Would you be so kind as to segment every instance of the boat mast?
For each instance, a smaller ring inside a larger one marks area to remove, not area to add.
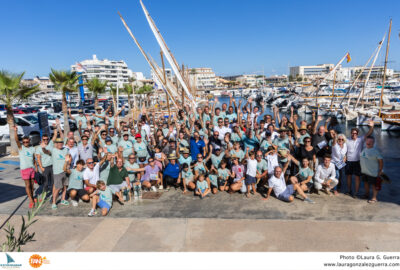
[[[390,19],[390,21],[388,37],[386,51],[384,67],[384,71],[383,78],[382,86],[380,98],[380,102],[379,117],[381,117],[381,113],[383,104],[383,98],[384,88],[386,77],[387,64],[388,56],[390,41],[391,29],[392,23],[392,19]]]
[[[333,80],[332,95],[330,109],[331,112],[332,110],[334,98],[335,82],[336,78],[336,71],[335,71]]]
[[[164,59],[162,50],[160,48],[160,54],[162,63],[162,67],[163,73],[164,82],[165,86],[167,84],[167,80],[166,76],[165,67]],[[166,93],[165,92],[166,96],[168,112],[168,124],[172,123],[171,122],[171,114],[169,100],[169,95]]]

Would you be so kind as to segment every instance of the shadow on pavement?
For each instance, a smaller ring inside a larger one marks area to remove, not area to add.
[[[22,196],[26,195],[25,188],[25,187],[18,186],[4,183],[0,183],[0,203],[2,203],[13,200]]]

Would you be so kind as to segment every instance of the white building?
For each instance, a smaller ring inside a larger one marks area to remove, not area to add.
[[[195,87],[195,89],[203,90],[208,89],[212,89],[216,88],[216,76],[212,69],[213,68],[191,68],[193,69],[189,69],[189,79],[191,87]]]
[[[80,64],[86,69],[82,73],[83,79],[86,80],[96,78],[100,80],[107,81],[116,86],[118,81],[120,86],[129,82],[129,78],[133,76],[132,71],[128,68],[126,63],[122,60],[117,61],[105,59],[101,60],[97,59],[96,55],[93,55],[93,58],[91,59],[81,61]],[[76,72],[79,68],[76,65],[71,65],[71,70]]]
[[[35,85],[39,85],[39,89],[42,91],[54,91],[54,85],[48,77],[42,77],[36,76],[35,78],[31,79],[23,79],[22,82],[25,85],[31,86]]]
[[[334,64],[319,64],[321,65],[311,66],[300,66],[290,67],[290,74],[294,79],[298,77],[313,79],[318,77],[322,77],[327,74],[328,74],[330,70],[334,68]]]
[[[245,74],[236,78],[236,82],[237,81],[242,85],[246,85],[250,87],[256,87],[257,85],[257,80],[256,75],[252,74]]]

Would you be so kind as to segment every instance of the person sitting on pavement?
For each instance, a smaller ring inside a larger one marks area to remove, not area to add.
[[[101,210],[101,214],[102,216],[106,216],[109,212],[112,206],[113,199],[113,195],[117,196],[119,201],[122,202],[123,198],[121,194],[115,192],[113,189],[106,185],[104,181],[100,180],[99,180],[96,185],[96,190],[94,193],[90,194],[90,198],[92,198],[92,208],[89,213],[88,216],[94,216],[97,214],[96,209],[98,206]]]
[[[85,163],[82,159],[78,160],[74,169],[70,169],[70,164],[72,161],[72,157],[69,155],[67,155],[65,161],[63,170],[68,174],[69,182],[67,191],[70,198],[73,206],[77,207],[80,199],[85,202],[89,202],[89,196],[84,188],[83,181],[83,171]]]
[[[279,166],[274,168],[274,175],[269,178],[268,182],[269,188],[266,197],[262,200],[268,200],[272,191],[273,190],[276,197],[280,200],[287,202],[294,202],[294,197],[293,195],[295,191],[302,197],[304,202],[314,203],[304,192],[303,188],[299,184],[297,179],[294,175],[289,178],[291,185],[286,185],[284,177],[284,173],[287,169],[289,161],[288,161],[283,169]],[[290,160],[290,156],[288,159]]]
[[[331,156],[327,154],[326,154],[323,159],[323,164],[318,165],[314,178],[315,179],[314,186],[315,189],[318,194],[318,190],[324,189],[326,193],[330,195],[331,194],[330,190],[334,188],[338,183],[338,181],[336,178],[336,173],[335,166],[331,161]],[[337,192],[334,193],[337,194]]]

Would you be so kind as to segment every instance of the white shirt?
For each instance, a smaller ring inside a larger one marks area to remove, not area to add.
[[[269,188],[273,188],[276,198],[277,197],[283,192],[284,192],[286,188],[286,184],[284,179],[284,175],[282,172],[280,178],[276,178],[275,175],[273,175],[269,178],[268,183]]]
[[[355,140],[350,139],[352,138],[348,138],[347,142],[347,160],[350,161],[359,161],[360,159],[360,155],[363,149],[364,139],[364,137],[359,137]]]
[[[147,137],[150,138],[151,130],[150,126],[146,123],[146,124],[143,125],[142,128],[143,129],[145,130],[146,134]]]
[[[279,166],[278,157],[277,153],[272,155],[268,155],[266,159],[267,160],[268,168],[268,174],[273,174],[275,167]]]
[[[219,126],[215,126],[214,129],[214,131],[218,131],[219,133],[218,139],[221,141],[225,140],[224,139],[225,134],[229,132],[230,133],[232,133],[232,130],[228,127],[223,126],[220,128]]]
[[[78,161],[79,157],[79,152],[77,147],[75,146],[71,148],[70,149],[67,145],[66,147],[68,150],[69,148],[69,154],[71,155],[72,159],[71,164],[71,168],[76,166],[76,162]]]
[[[323,164],[319,165],[318,165],[316,173],[314,178],[317,182],[322,183],[324,183],[326,179],[327,180],[331,179],[335,179],[336,175],[335,165],[331,162],[328,168],[326,168]]]
[[[273,131],[271,135],[271,139],[272,141],[279,137],[280,135],[278,132],[274,131]]]
[[[92,170],[88,168],[85,169],[83,173],[83,178],[84,180],[88,180],[90,184],[96,185],[96,184],[100,177],[99,176],[99,171],[100,163],[97,163]]]
[[[247,169],[246,174],[253,177],[256,177],[257,171],[257,161],[256,159],[252,160],[250,159],[251,158],[247,159]]]
[[[335,165],[336,164],[342,161],[346,155],[347,151],[347,145],[345,142],[341,148],[337,142],[332,148],[332,161]]]

